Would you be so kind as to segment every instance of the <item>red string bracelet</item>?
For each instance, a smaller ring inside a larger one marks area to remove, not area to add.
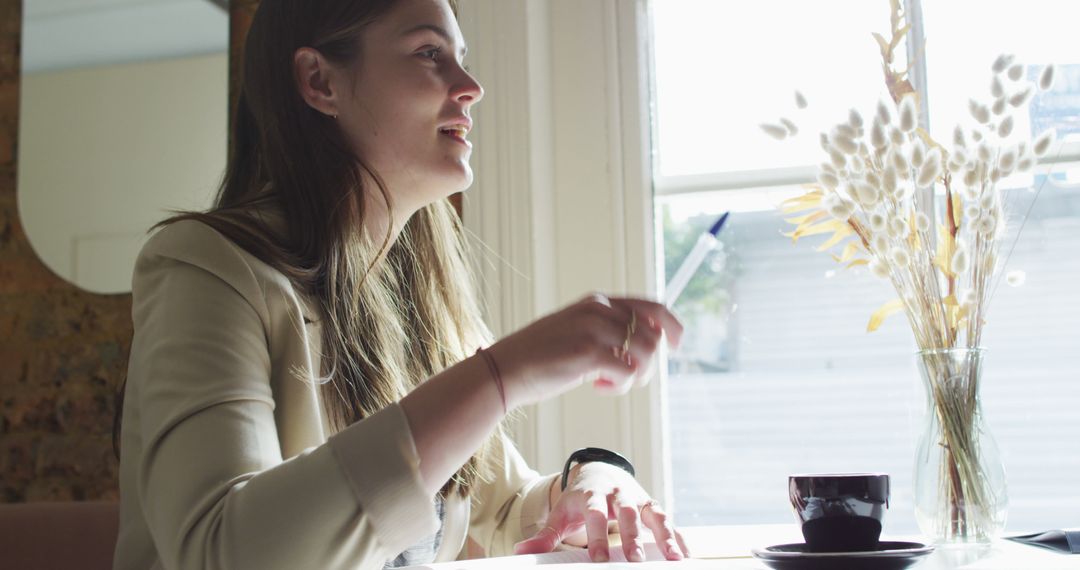
[[[488,367],[498,390],[504,413],[507,413],[507,406],[503,382],[497,365],[492,355],[481,347],[479,347],[475,354],[482,356]]]

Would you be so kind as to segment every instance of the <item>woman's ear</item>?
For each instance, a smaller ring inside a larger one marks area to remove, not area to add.
[[[301,47],[294,53],[294,73],[300,95],[310,107],[326,115],[337,118],[339,112],[339,105],[338,92],[333,77],[335,70],[321,53],[311,47]]]

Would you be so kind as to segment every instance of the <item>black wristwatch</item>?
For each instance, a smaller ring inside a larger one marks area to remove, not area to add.
[[[572,453],[567,460],[562,473],[561,490],[565,491],[570,470],[574,463],[600,462],[607,463],[623,469],[633,477],[636,474],[634,468],[630,461],[623,456],[615,452],[601,448],[590,447],[580,449]]]

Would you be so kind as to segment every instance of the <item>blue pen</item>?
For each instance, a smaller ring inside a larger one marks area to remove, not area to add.
[[[729,212],[722,215],[712,226],[709,230],[701,235],[693,248],[687,255],[678,269],[665,287],[665,304],[668,308],[672,307],[710,251],[718,247],[719,243],[717,236],[729,216]]]

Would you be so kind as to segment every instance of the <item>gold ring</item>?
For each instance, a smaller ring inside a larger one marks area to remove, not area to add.
[[[631,314],[631,320],[627,327],[627,333],[622,346],[620,358],[624,360],[629,351],[631,339],[636,330],[636,312],[632,311]]]

